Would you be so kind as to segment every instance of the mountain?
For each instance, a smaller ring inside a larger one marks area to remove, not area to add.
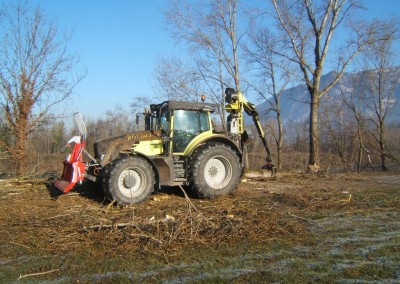
[[[367,93],[365,86],[367,86],[368,78],[376,75],[376,71],[367,71],[356,73],[345,73],[341,78],[337,84],[333,87],[321,98],[320,111],[326,108],[332,110],[336,108],[346,108],[342,99],[342,92],[347,98],[352,93]],[[285,90],[282,95],[281,100],[281,109],[284,126],[293,126],[302,124],[309,120],[309,107],[310,96],[305,84],[301,84]],[[389,111],[386,123],[400,123],[400,84],[397,84],[395,88],[393,99],[382,102],[389,105]],[[400,75],[400,67],[387,69],[389,82],[399,81]],[[266,101],[256,106],[262,120],[266,120],[266,113],[270,106],[269,102]],[[322,88],[331,82],[335,74],[334,72],[321,76],[321,84]],[[372,116],[373,112],[364,106],[362,111],[368,116]],[[245,121],[247,125],[251,123],[251,120],[248,116]],[[272,111],[269,115],[275,115]],[[359,105],[362,105],[359,100]]]

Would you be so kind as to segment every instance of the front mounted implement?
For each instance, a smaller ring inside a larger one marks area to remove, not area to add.
[[[80,113],[74,113],[74,119],[76,124],[79,131],[80,136],[75,136],[71,138],[68,142],[66,146],[67,147],[74,143],[73,149],[71,153],[64,161],[64,167],[63,172],[61,176],[54,184],[58,189],[65,193],[69,191],[74,187],[76,183],[80,183],[84,180],[85,168],[86,166],[82,159],[82,155],[85,150],[86,143],[86,139],[87,131],[81,115]]]

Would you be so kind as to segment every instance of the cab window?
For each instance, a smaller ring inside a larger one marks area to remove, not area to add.
[[[170,127],[169,126],[170,117],[170,113],[169,111],[165,111],[160,114],[159,123],[161,129],[164,134],[168,133]]]
[[[206,131],[210,129],[208,117],[207,113],[203,112],[196,111],[182,110],[176,110],[174,113],[174,118],[173,141],[173,152],[183,152],[192,139],[197,135],[202,132]]]

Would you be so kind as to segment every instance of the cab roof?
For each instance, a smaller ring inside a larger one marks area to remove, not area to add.
[[[170,100],[164,102],[160,104],[154,104],[150,105],[150,107],[152,112],[157,111],[157,112],[164,108],[171,110],[186,110],[203,111],[215,112],[220,106],[221,105],[216,104],[200,102],[192,102],[180,101]]]

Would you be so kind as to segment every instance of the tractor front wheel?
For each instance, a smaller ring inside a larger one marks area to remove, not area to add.
[[[137,204],[147,199],[155,189],[155,179],[154,172],[148,161],[141,157],[137,156],[121,156],[114,161],[108,166],[103,179],[103,187],[105,191],[112,199],[117,201],[119,205],[130,204]]]
[[[190,163],[189,178],[191,187],[198,196],[208,198],[214,198],[223,195],[232,193],[237,188],[242,170],[238,155],[236,153],[230,146],[220,143],[214,143],[216,144],[209,145],[196,151]]]

